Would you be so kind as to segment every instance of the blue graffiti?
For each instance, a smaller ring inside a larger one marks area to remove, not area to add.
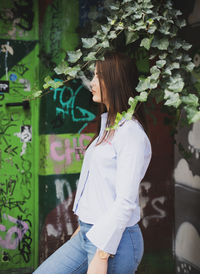
[[[83,85],[81,85],[75,90],[74,91],[72,87],[63,86],[56,89],[51,88],[54,92],[53,96],[53,100],[56,101],[58,97],[60,103],[62,107],[56,107],[56,115],[62,115],[63,119],[64,119],[66,114],[68,116],[70,115],[72,119],[73,122],[87,122],[92,121],[95,117],[95,115],[91,112],[79,106],[75,106],[75,101],[78,94],[83,87]],[[66,101],[63,100],[63,96],[66,92],[70,95]],[[77,110],[80,112],[81,116],[77,117],[75,115],[75,110]],[[54,81],[61,81],[58,79],[54,79]],[[59,96],[58,94],[59,92]]]

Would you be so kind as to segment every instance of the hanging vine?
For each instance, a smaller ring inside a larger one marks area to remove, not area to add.
[[[89,72],[94,72],[95,60],[103,60],[104,55],[107,50],[116,49],[118,39],[122,48],[133,58],[135,48],[142,47],[148,52],[150,63],[150,67],[148,75],[140,75],[138,84],[136,88],[138,95],[133,98],[129,98],[129,103],[130,107],[127,112],[118,113],[113,128],[116,128],[121,118],[131,119],[137,105],[141,102],[146,102],[149,97],[154,98],[157,103],[163,102],[164,105],[175,108],[179,114],[184,109],[186,113],[188,123],[193,123],[200,119],[199,91],[194,88],[190,79],[190,74],[194,67],[194,65],[188,52],[191,47],[190,44],[178,37],[178,31],[187,24],[181,16],[181,11],[174,9],[171,0],[162,1],[148,0],[123,0],[121,1],[114,1],[109,6],[109,16],[107,16],[105,24],[101,24],[92,37],[82,38],[80,47],[74,51],[68,51],[66,59],[61,62],[54,70],[56,74],[60,75],[63,80],[55,82],[49,75],[45,78],[43,88],[49,91],[38,91],[32,95],[34,98],[42,96],[50,91],[49,88],[58,88],[74,78],[86,77]]]

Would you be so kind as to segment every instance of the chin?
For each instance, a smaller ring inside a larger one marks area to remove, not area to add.
[[[95,94],[92,99],[94,102],[99,103],[101,102],[100,98],[95,97]]]

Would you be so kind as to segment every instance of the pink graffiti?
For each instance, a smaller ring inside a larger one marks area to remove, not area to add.
[[[17,224],[17,226],[14,226],[9,229],[7,230],[6,228],[4,225],[0,225],[0,231],[1,231],[6,232],[6,234],[5,239],[2,239],[0,236],[0,245],[2,248],[11,249],[16,249],[19,243],[22,239],[24,235],[27,231],[29,227],[27,223],[23,221],[17,219],[11,216],[4,214],[3,216],[5,220],[9,220],[12,223]]]
[[[59,155],[57,150],[55,149],[60,148],[62,148],[62,143],[60,142],[55,142],[57,141],[53,142],[50,146],[50,148],[51,158],[56,161],[63,161],[65,158],[65,154]]]
[[[83,155],[84,148],[85,150],[86,145],[84,145],[84,141],[90,141],[91,139],[91,137],[83,134],[81,134],[78,140],[78,142],[80,145],[79,147],[77,144],[77,138],[74,138],[72,139],[73,143],[73,147],[71,147],[70,141],[69,139],[57,140],[52,140],[51,144],[50,145],[50,156],[54,161],[59,162],[64,161],[65,159],[66,165],[70,165],[72,162],[74,157],[76,159],[74,160],[80,161],[80,150]],[[77,146],[80,149],[78,150],[77,151]]]

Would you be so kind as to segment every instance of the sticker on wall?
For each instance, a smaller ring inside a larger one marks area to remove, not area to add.
[[[0,83],[0,92],[3,93],[9,93],[9,81],[1,80]]]
[[[22,152],[21,150],[20,156],[24,155],[26,150],[27,144],[27,143],[32,141],[32,129],[30,125],[25,125],[21,126],[21,132],[15,133],[14,132],[14,136],[18,136],[16,137],[20,138],[21,142],[23,143],[22,148]]]
[[[196,228],[191,223],[187,222],[183,222],[180,226],[176,235],[175,246],[175,250],[176,256],[178,256],[182,262],[183,261],[188,262],[197,267],[200,268],[200,251],[199,253],[200,247],[200,237],[198,232]],[[183,272],[186,273],[186,271]]]
[[[189,131],[188,138],[189,145],[188,147],[191,152],[195,154],[195,158],[198,159],[199,159],[200,149],[200,121],[199,121],[195,123],[194,123],[192,127],[192,129],[193,130]]]
[[[196,175],[193,175],[192,171],[190,170],[189,165],[186,160],[182,158],[178,163],[177,166],[174,171],[174,178],[176,182],[182,184],[196,189],[200,189],[200,176]]]

